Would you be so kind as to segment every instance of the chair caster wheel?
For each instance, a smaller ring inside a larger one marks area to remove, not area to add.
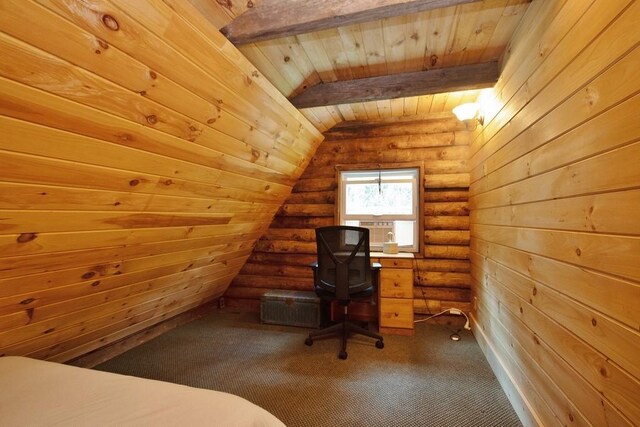
[[[305,344],[308,346],[311,346],[313,343],[313,339],[311,337],[307,337],[305,340]]]
[[[347,355],[348,356],[346,351],[340,351],[338,357],[343,360],[347,359]]]
[[[380,349],[384,348],[384,344],[382,340],[377,340],[375,344],[376,348]]]

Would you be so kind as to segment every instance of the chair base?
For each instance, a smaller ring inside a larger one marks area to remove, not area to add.
[[[376,347],[380,349],[384,348],[384,344],[382,336],[369,330],[356,325],[347,320],[343,320],[342,322],[320,330],[311,332],[305,341],[305,345],[312,345],[314,338],[318,338],[333,335],[340,334],[342,339],[341,342],[341,349],[338,356],[341,359],[346,359],[348,355],[346,351],[347,339],[350,333],[355,333],[367,336],[376,339]]]

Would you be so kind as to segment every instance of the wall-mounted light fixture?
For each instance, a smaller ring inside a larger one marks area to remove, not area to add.
[[[484,117],[478,103],[465,103],[453,108],[453,112],[459,120],[463,122],[468,125],[474,122],[474,120],[481,125],[484,125]]]

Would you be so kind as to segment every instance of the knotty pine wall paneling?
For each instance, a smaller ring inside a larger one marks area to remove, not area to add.
[[[640,4],[636,1],[595,1],[583,2],[541,1],[532,3],[510,47],[485,126],[474,131],[470,154],[471,266],[473,297],[472,327],[476,337],[525,425],[572,425],[621,426],[640,425],[640,241],[640,41]]]
[[[62,0],[6,1],[0,4],[0,198],[0,355],[22,355],[65,362],[222,295],[249,255],[308,162],[323,136],[188,2],[166,0],[68,2]]]
[[[414,268],[414,304],[416,313],[434,313],[449,307],[469,308],[470,292],[468,185],[469,179],[467,162],[470,132],[450,114],[445,117],[424,121],[395,120],[382,125],[344,124],[325,133],[325,139],[263,237],[258,242],[248,261],[225,294],[228,303],[248,305],[257,310],[260,297],[269,289],[312,290],[312,272],[308,266],[316,258],[315,228],[334,224],[336,179],[336,165],[393,164],[424,162],[424,178],[425,194],[423,204],[425,246],[423,254],[418,254]]]

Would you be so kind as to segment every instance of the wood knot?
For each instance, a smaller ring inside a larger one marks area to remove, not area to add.
[[[211,118],[207,120],[207,124],[212,124],[218,119],[216,118]]]
[[[150,115],[146,117],[146,120],[149,124],[154,125],[157,123],[157,116],[155,115]]]
[[[97,42],[102,49],[105,50],[109,48],[109,47],[108,43],[100,39],[97,39]]]
[[[138,179],[134,179],[130,181],[129,180],[129,185],[133,187],[138,185],[140,182],[140,180]]]
[[[537,295],[537,288],[534,287],[533,290],[533,294],[534,296]]]
[[[575,252],[577,256],[581,256],[581,250],[580,248],[576,248]]]
[[[435,66],[437,64],[438,60],[438,56],[434,54],[430,56],[430,62],[431,66]]]
[[[100,281],[95,281],[91,283],[92,288],[93,287],[97,287],[100,283]]]
[[[23,233],[19,235],[16,239],[17,243],[26,243],[34,240],[38,237],[37,233],[30,232],[28,233]]]
[[[233,5],[231,0],[216,0],[218,4],[230,10],[232,9]]]
[[[419,40],[419,36],[417,32],[414,32],[410,37],[412,40],[417,41]]]
[[[93,278],[96,274],[96,272],[92,271],[90,271],[85,273],[80,277],[83,279],[87,280]]]
[[[284,62],[287,63],[290,61],[290,57],[289,56],[285,56],[284,58]]]
[[[26,299],[20,302],[21,305],[26,305],[30,304],[35,301],[35,298],[30,298]]]
[[[167,179],[163,181],[163,184],[167,186],[169,186],[173,184],[173,181],[171,179]]]
[[[260,153],[257,149],[253,148],[251,151],[252,156],[254,160],[254,161],[259,159],[260,157]]]
[[[592,326],[596,327],[597,325],[597,320],[594,318],[593,317],[591,321],[592,325]]]
[[[254,3],[250,0],[246,3],[247,8],[249,8],[249,9],[254,7]]]
[[[102,21],[105,26],[109,29],[113,31],[118,31],[119,29],[119,24],[116,19],[113,16],[106,14],[102,16]]]
[[[157,79],[157,74],[153,70],[149,70],[149,74],[150,78],[154,80]]]
[[[48,329],[43,332],[44,334],[48,334],[56,330],[54,329],[56,328],[50,328]]]
[[[114,203],[114,206],[118,206],[121,205],[121,202],[117,201]]]
[[[257,78],[259,77],[259,75],[258,71],[254,70],[253,70],[251,74],[252,77]],[[285,60],[286,63],[286,58]],[[287,58],[289,57],[285,57]]]
[[[600,373],[603,377],[607,377],[608,375],[608,373],[605,367],[601,367],[599,371]]]

